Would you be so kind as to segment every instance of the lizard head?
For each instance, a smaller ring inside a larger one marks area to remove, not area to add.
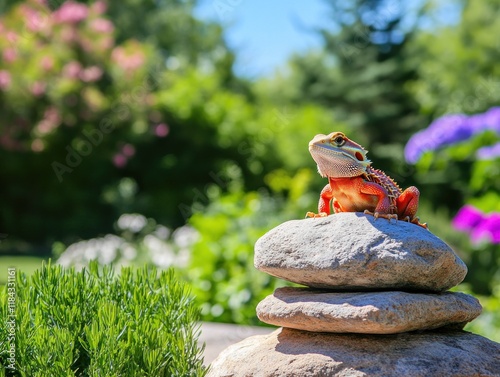
[[[366,158],[367,151],[360,145],[350,140],[341,132],[333,132],[328,135],[318,134],[309,142],[309,150],[318,167],[319,174],[323,177],[339,178],[344,177],[353,177],[361,175],[366,172],[366,168],[370,166],[371,161]]]

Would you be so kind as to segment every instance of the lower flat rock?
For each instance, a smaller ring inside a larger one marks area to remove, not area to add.
[[[480,315],[482,308],[478,300],[472,296],[466,294],[449,292],[434,294],[426,294],[388,291],[384,292],[342,293],[323,292],[306,288],[278,288],[274,293],[259,303],[257,307],[257,314],[260,320],[266,323],[296,329],[319,332],[378,334],[391,334],[411,331],[432,329],[445,326],[460,328]]]
[[[271,334],[251,337],[224,350],[212,364],[207,377],[257,377],[314,376],[399,377],[419,377],[428,376],[437,377],[500,376],[500,345],[483,337],[462,331],[409,333],[393,335],[371,335],[316,333],[290,329],[279,329]]]
[[[256,242],[254,262],[256,268],[271,275],[311,287],[355,291],[378,290],[444,291],[460,283],[465,277],[467,270],[466,266],[448,245],[429,231],[410,223],[382,218],[376,219],[372,216],[359,213],[339,213],[327,217],[288,221],[271,230]]]

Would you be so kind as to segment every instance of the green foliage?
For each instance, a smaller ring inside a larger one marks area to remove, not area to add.
[[[32,1],[14,7],[1,18],[2,35],[9,34],[10,38],[0,38],[0,50],[4,52],[4,58],[0,62],[0,70],[6,80],[0,92],[2,110],[0,158],[9,161],[1,171],[1,180],[12,184],[0,187],[1,194],[11,199],[2,212],[2,227],[8,234],[24,234],[26,241],[39,242],[52,238],[64,238],[76,233],[81,235],[94,234],[109,227],[120,208],[114,209],[102,196],[103,187],[109,186],[121,179],[122,173],[113,160],[125,147],[132,155],[131,143],[152,139],[150,113],[147,106],[147,96],[155,83],[151,74],[155,54],[151,47],[133,40],[117,44],[113,35],[114,27],[103,13],[103,9],[95,6],[89,7],[87,17],[80,22],[63,22],[45,5]],[[67,221],[60,221],[65,212],[73,214]],[[31,190],[33,180],[37,181],[37,190]]]
[[[214,69],[222,73],[227,80],[235,82],[236,80],[231,73],[231,64],[233,60],[233,53],[229,51],[223,40],[221,26],[213,22],[201,21],[193,17],[193,10],[198,1],[194,0],[165,0],[161,1],[147,0],[138,1],[132,0],[82,0],[77,2],[87,4],[95,8],[106,8],[106,15],[112,20],[115,27],[114,34],[119,44],[131,39],[136,39],[156,47],[157,51],[168,61],[170,66],[209,65]],[[36,3],[35,1],[13,0],[5,0],[0,3],[0,13],[6,13],[19,4]],[[40,21],[44,23],[50,14],[50,10],[57,10],[65,1],[46,1],[48,8]],[[29,29],[25,32],[29,34]]]
[[[241,87],[231,73],[232,56],[222,40],[220,26],[196,20],[191,13],[194,3],[181,1],[147,2],[92,1],[87,5],[70,1],[58,4],[29,1],[7,1],[1,17],[0,102],[2,109],[0,158],[9,162],[0,173],[2,181],[12,183],[0,186],[0,195],[9,197],[0,216],[0,226],[3,232],[14,235],[2,248],[18,252],[15,235],[23,234],[24,240],[46,249],[55,240],[70,243],[112,231],[113,221],[125,212],[141,212],[171,226],[180,226],[185,221],[178,207],[180,203],[192,204],[194,189],[211,181],[208,173],[231,161],[243,165],[246,157],[238,153],[237,145],[228,145],[228,135],[249,119],[226,119],[224,141],[217,138],[218,118],[205,119],[204,107],[197,113],[199,104],[185,96],[189,88],[204,94],[204,105],[211,106],[206,97],[217,93],[218,107],[249,106],[239,95],[233,95],[223,88]],[[65,12],[78,15],[83,12],[87,15],[78,21],[59,14],[61,7],[81,7],[78,12]],[[190,146],[193,134],[199,138],[195,154]],[[166,104],[160,99],[166,96],[180,101]],[[168,79],[168,72],[181,79],[174,82]],[[34,179],[38,190],[31,190]],[[186,111],[197,116],[185,117]]]
[[[406,50],[411,44],[417,31],[411,20],[412,15],[418,19],[418,14],[406,3],[381,0],[357,0],[346,2],[331,1],[327,1],[331,9],[331,28],[319,30],[326,46],[323,50],[295,56],[289,63],[290,73],[277,78],[265,88],[271,90],[274,96],[295,104],[314,103],[331,109],[336,119],[346,124],[347,135],[363,145],[370,151],[370,158],[376,162],[375,166],[393,175],[396,180],[400,172],[405,170],[402,144],[423,125],[423,119],[419,113],[417,104],[406,89],[405,84],[415,77],[418,61],[407,59]],[[328,125],[328,133],[335,130],[334,125]],[[412,176],[404,176],[408,181],[412,184]]]
[[[449,224],[448,217],[455,215],[460,207],[467,203],[475,206],[486,214],[500,210],[500,177],[498,169],[498,158],[487,159],[483,160],[477,158],[477,152],[482,146],[495,144],[500,138],[495,133],[488,131],[464,141],[424,154],[416,165],[416,179],[421,182],[427,196],[436,200],[448,215],[438,222]],[[469,272],[466,279],[476,293],[489,294],[494,286],[500,282],[500,260],[499,245],[495,245],[488,242],[472,242],[466,237],[457,236],[458,232],[449,225],[438,224],[441,228],[445,227],[451,229],[444,234],[437,232],[460,251],[469,268]]]
[[[292,177],[283,171],[276,172],[268,178],[272,187],[279,191],[285,191],[287,196],[275,195],[271,196],[265,191],[244,193],[237,186],[224,195],[215,188],[209,205],[193,215],[189,223],[199,232],[200,237],[193,247],[191,262],[185,276],[191,283],[198,303],[201,307],[203,319],[208,321],[229,322],[243,324],[260,324],[255,314],[255,307],[265,296],[273,292],[275,288],[287,284],[282,280],[273,278],[255,269],[253,263],[254,245],[258,238],[273,227],[287,220],[303,217],[306,211],[312,208],[316,199],[305,194],[312,173],[307,170],[302,170]]]
[[[122,269],[120,275],[115,277],[111,268],[105,267],[101,270],[95,261],[86,269],[76,273],[74,269],[64,270],[61,266],[45,265],[29,279],[19,272],[15,283],[15,373],[10,375],[21,376],[182,376],[204,375],[201,352],[197,347],[198,327],[196,323],[199,313],[193,303],[185,284],[178,281],[172,270],[159,273],[154,269],[141,268],[134,271],[128,268]],[[0,364],[7,368],[9,355],[8,326],[0,326]],[[0,317],[5,325],[11,318],[8,309],[8,285],[0,289]]]
[[[500,68],[495,63],[500,57],[499,45],[496,36],[500,31],[500,4],[498,0],[485,2],[463,1],[451,1],[452,6],[462,9],[461,20],[455,25],[449,25],[445,27],[436,27],[426,32],[421,32],[412,47],[410,54],[413,60],[418,61],[418,80],[408,83],[408,87],[424,112],[437,116],[447,113],[455,113],[459,112],[472,113],[480,112],[498,104],[500,96],[499,86]]]
[[[494,288],[491,296],[479,296],[478,298],[483,308],[483,312],[477,319],[470,323],[465,328],[465,330],[480,334],[496,342],[500,342],[500,284]],[[460,285],[457,290],[468,292],[466,293],[471,293],[470,289],[471,288],[465,285]]]
[[[154,244],[163,256],[190,249],[158,234],[158,223],[175,229],[189,220],[199,233],[185,277],[193,282],[205,319],[255,324],[254,305],[280,283],[252,269],[253,244],[260,235],[284,220],[301,217],[305,211],[314,209],[318,191],[326,182],[313,173],[314,165],[306,145],[315,134],[343,131],[367,148],[376,168],[383,169],[404,187],[414,184],[421,190],[421,218],[459,251],[469,265],[471,290],[488,293],[498,269],[498,250],[485,245],[471,245],[449,226],[450,218],[465,201],[487,212],[500,209],[498,160],[476,161],[477,148],[497,142],[499,135],[485,134],[437,152],[424,155],[415,169],[403,163],[403,145],[413,133],[444,112],[478,112],[498,104],[498,41],[500,0],[485,2],[450,1],[451,7],[463,11],[458,24],[442,26],[435,17],[441,2],[427,1],[414,4],[384,0],[327,1],[332,10],[331,29],[320,30],[325,48],[292,58],[287,73],[251,84],[235,77],[232,71],[234,56],[224,41],[220,25],[194,17],[195,0],[128,0],[52,2],[8,0],[0,2],[0,108],[0,159],[5,162],[0,170],[0,197],[5,198],[0,215],[0,230],[11,235],[1,246],[2,251],[42,253],[52,246],[59,253],[68,249],[79,252],[84,266],[96,255],[101,263],[127,264],[143,262],[155,263]],[[128,213],[142,213],[149,223],[139,232],[113,227],[115,220]],[[76,21],[58,19],[58,8],[83,5],[86,16]],[[69,333],[54,327],[42,331],[39,339],[67,339]],[[103,303],[100,316],[121,323],[120,312]],[[76,357],[71,346],[59,354],[65,363]],[[104,322],[93,325],[100,331]]]

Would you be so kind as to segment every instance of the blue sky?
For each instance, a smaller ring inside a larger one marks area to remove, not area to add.
[[[312,29],[322,25],[329,25],[328,8],[323,0],[200,0],[200,4],[195,12],[199,18],[217,20],[226,26],[226,39],[230,47],[236,51],[238,59],[236,66],[236,72],[241,75],[252,78],[269,74],[284,64],[289,56],[294,52],[307,50],[321,47],[322,43],[321,38]]]
[[[271,74],[285,64],[290,55],[296,52],[305,52],[312,49],[319,49],[322,45],[322,39],[314,29],[320,27],[333,28],[329,5],[323,0],[200,0],[195,12],[199,18],[215,20],[225,26],[225,37],[229,45],[237,53],[237,60],[235,68],[237,74],[250,78],[255,78]],[[420,27],[427,29],[433,29],[438,24],[451,24],[457,22],[460,18],[460,8],[458,0],[441,0],[434,3],[435,7],[433,14],[419,23]],[[415,20],[415,10],[422,4],[422,0],[409,0],[406,5],[410,11],[407,14],[407,23],[412,24]],[[398,6],[400,0],[394,0],[387,3]]]

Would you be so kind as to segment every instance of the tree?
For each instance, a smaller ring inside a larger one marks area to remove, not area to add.
[[[224,46],[219,25],[197,21],[191,14],[193,2],[130,2],[130,9],[123,2],[111,1],[109,10],[102,1],[85,3],[68,1],[51,8],[43,2],[32,0],[22,3],[9,1],[0,20],[0,103],[2,110],[0,146],[0,157],[4,163],[0,173],[0,194],[4,199],[0,219],[0,227],[11,239],[21,239],[47,247],[54,239],[68,242],[112,231],[114,220],[125,211],[138,211],[170,226],[182,225],[186,217],[179,205],[190,206],[198,193],[230,162],[243,165],[243,174],[250,175],[243,162],[249,157],[238,152],[238,144],[221,145],[216,118],[206,117],[211,98],[218,94],[217,107],[225,107],[228,101],[241,106],[239,90],[244,92],[244,87],[232,75],[232,53]],[[182,19],[180,24],[173,23],[174,16]],[[109,12],[117,21],[117,25],[110,20]],[[238,127],[234,121],[228,127]]]
[[[416,78],[418,61],[409,60],[406,51],[417,33],[415,24],[408,25],[406,16],[409,11],[418,16],[419,10],[412,10],[402,3],[383,0],[356,0],[347,2],[328,1],[331,7],[332,29],[319,29],[324,41],[324,51],[294,57],[290,64],[291,73],[287,77],[276,80],[275,85],[295,103],[313,102],[333,110],[335,117],[349,126],[351,135],[370,150],[370,157],[376,161],[376,166],[386,171],[402,184],[409,185],[413,181],[403,160],[403,145],[415,131],[425,126],[424,119],[419,114],[418,104],[407,91],[406,84]],[[324,125],[324,133],[332,132],[329,126]]]

